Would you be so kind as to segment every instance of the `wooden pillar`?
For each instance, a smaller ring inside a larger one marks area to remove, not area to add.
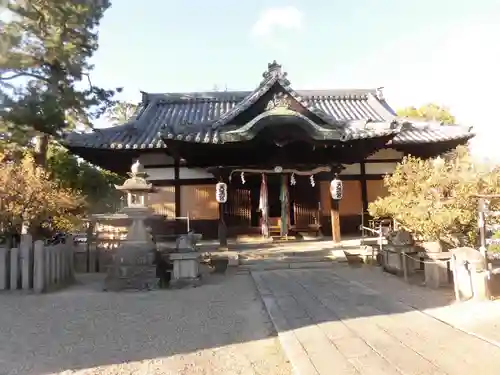
[[[175,212],[175,233],[179,235],[179,232],[183,233],[184,231],[181,230],[181,223],[186,223],[186,221],[177,219],[177,218],[181,217],[182,213],[181,208],[181,192],[180,167],[180,162],[178,158],[176,158],[174,163],[174,190]]]
[[[339,205],[339,201],[331,198],[330,197],[331,201],[330,216],[331,216],[332,238],[333,243],[341,243],[340,224]]]
[[[361,223],[362,223],[366,222],[368,207],[368,191],[367,187],[366,170],[366,166],[364,162],[364,161],[360,163],[360,175],[361,193],[362,207],[363,211],[362,214]]]
[[[339,204],[339,200],[334,200],[331,196],[330,192],[330,212],[332,232],[332,241],[334,244],[338,244],[341,242],[340,223]],[[332,178],[338,178],[338,175],[343,168],[343,165],[333,165],[332,168],[333,175]]]
[[[219,203],[218,212],[219,210],[218,230],[218,234],[219,244],[220,248],[224,248],[227,249],[228,242],[227,241],[227,227],[225,219],[225,214],[227,202],[225,203]],[[228,179],[229,174],[221,169],[217,169],[215,176],[219,182],[223,182],[227,184],[229,182]],[[228,191],[229,194],[229,188]]]

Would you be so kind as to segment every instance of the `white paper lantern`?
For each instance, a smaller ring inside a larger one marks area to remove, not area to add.
[[[331,195],[334,200],[341,200],[343,196],[343,186],[342,181],[337,179],[333,179],[331,182],[330,187],[330,191]]]
[[[227,201],[227,184],[223,182],[220,182],[216,184],[216,199],[218,203],[226,203]]]

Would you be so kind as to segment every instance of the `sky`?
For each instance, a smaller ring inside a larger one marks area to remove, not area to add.
[[[384,93],[390,105],[395,108],[432,102],[449,107],[460,123],[473,126],[478,135],[472,144],[474,153],[500,160],[500,147],[496,147],[500,131],[500,119],[492,110],[500,106],[500,0],[405,0],[306,0],[254,0],[246,2],[225,0],[197,1],[150,0],[144,2],[133,0],[113,0],[113,6],[106,13],[100,28],[100,47],[93,60],[95,67],[93,82],[104,87],[124,87],[121,99],[139,102],[141,90],[148,92],[176,92],[210,90],[216,86],[220,89],[251,90],[257,86],[268,63],[275,59],[282,65],[295,89],[369,88],[384,87]]]

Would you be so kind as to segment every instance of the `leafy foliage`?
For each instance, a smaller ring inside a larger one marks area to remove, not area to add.
[[[121,203],[122,195],[115,189],[114,185],[123,183],[123,178],[111,172],[97,168],[89,163],[79,160],[65,149],[56,145],[52,145],[49,149],[48,163],[47,168],[52,179],[57,182],[58,186],[76,191],[86,197],[87,206],[86,213],[90,214],[95,213],[113,212]]]
[[[429,103],[418,108],[414,107],[408,107],[401,109],[397,111],[398,116],[407,117],[411,119],[422,119],[428,121],[436,121],[441,122],[444,124],[456,124],[456,119],[450,112],[447,108],[440,106],[436,104]]]
[[[0,228],[5,233],[19,233],[22,225],[27,224],[32,233],[37,231],[40,227],[49,226],[57,230],[68,230],[78,223],[79,218],[85,206],[85,202],[82,196],[75,191],[58,186],[43,169],[34,166],[32,156],[28,154],[22,158],[20,162],[5,161],[5,154],[0,154]]]
[[[424,160],[409,156],[404,158],[392,175],[387,175],[384,179],[384,184],[388,190],[388,195],[373,202],[369,206],[369,213],[375,217],[392,217],[404,228],[427,241],[441,241],[475,245],[477,234],[477,217],[478,201],[474,196],[478,194],[500,194],[500,169],[477,163],[473,161],[465,146],[458,147],[450,160],[440,159]]]
[[[27,127],[37,132],[58,138],[65,131],[78,125],[92,127],[92,121],[103,114],[113,103],[114,91],[94,86],[89,78],[93,67],[89,61],[98,48],[98,27],[104,13],[110,6],[110,0],[90,1],[62,0],[6,0],[6,7],[11,15],[8,21],[0,21],[0,115],[4,127],[11,129],[6,133],[11,136]],[[41,154],[46,152],[48,140],[45,135],[44,144],[39,147]]]
[[[119,125],[124,124],[134,115],[138,108],[137,104],[121,101],[120,101],[106,111],[106,117],[111,123],[113,127]]]

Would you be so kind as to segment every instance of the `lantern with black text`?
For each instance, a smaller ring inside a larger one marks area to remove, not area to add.
[[[223,182],[220,182],[216,184],[216,199],[218,203],[226,203],[227,201],[227,184]]]
[[[343,186],[342,181],[336,178],[331,181],[330,188],[331,197],[335,200],[341,200],[343,195]]]

